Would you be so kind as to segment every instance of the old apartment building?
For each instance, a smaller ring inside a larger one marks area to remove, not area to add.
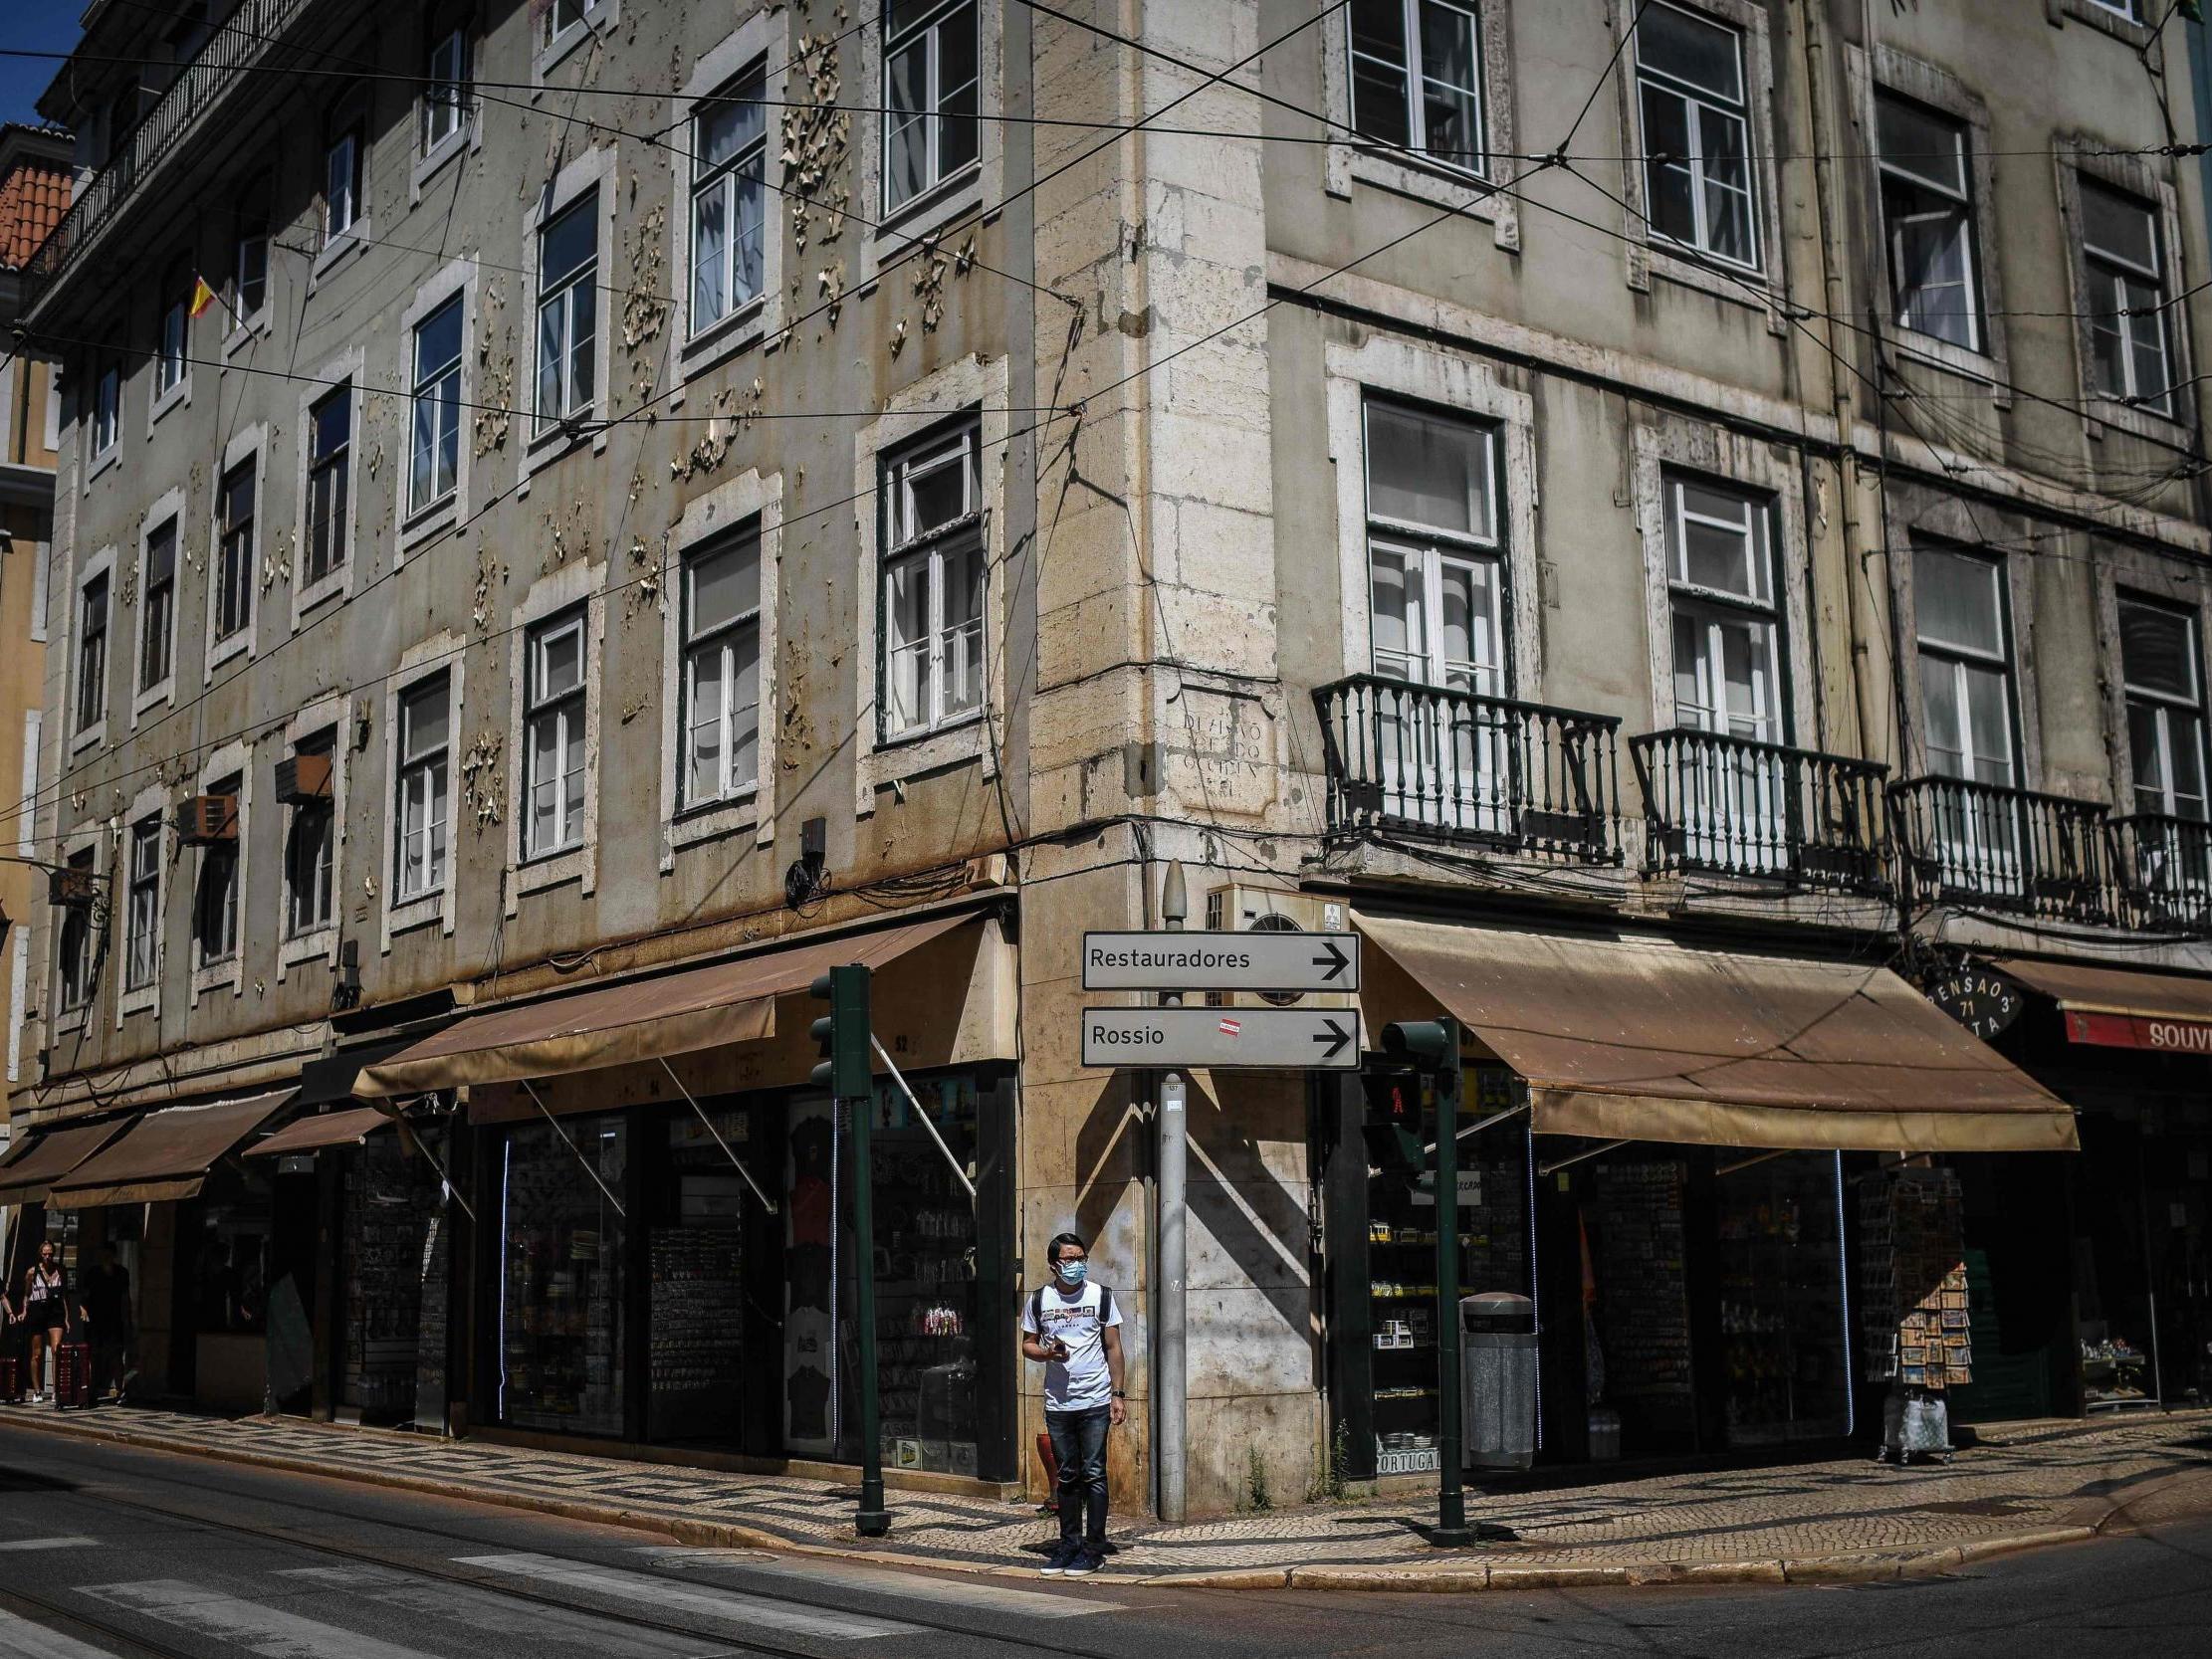
[[[28,273],[30,338],[65,366],[36,819],[26,832],[51,873],[29,947],[35,1049],[0,1201],[118,1243],[135,1269],[143,1366],[179,1395],[752,1466],[849,1465],[858,1456],[850,1299],[875,1281],[886,1459],[908,1483],[1033,1484],[1034,1369],[1014,1355],[1045,1239],[1069,1225],[1094,1239],[1131,1353],[1132,1428],[1113,1442],[1118,1504],[1153,1503],[1154,1074],[1084,1066],[1084,931],[1162,924],[1163,878],[1180,865],[1196,926],[1357,931],[1366,1047],[1387,1021],[1448,1013],[1465,1024],[1460,1282],[1529,1297],[1544,1359],[1538,1455],[1560,1462],[1852,1436],[1893,1385],[1947,1387],[1953,1420],[2123,1406],[2200,1387],[2212,1022],[2203,400],[2192,356],[2212,311],[2190,30],[2148,0],[1871,6],[1858,0],[99,0],[43,110],[80,133],[75,206]],[[1436,1199],[1379,1151],[1414,1104],[1380,1057],[1358,1074],[1220,1070],[1192,1079],[1188,1506],[1197,1513],[1338,1480],[1434,1478]],[[846,1225],[851,1171],[831,1105],[808,1089],[807,984],[826,964],[875,967],[876,1031],[915,1095],[884,1079],[874,1110],[877,1254],[856,1262]],[[1964,1265],[1936,1288],[1901,1266],[1927,1225]]]

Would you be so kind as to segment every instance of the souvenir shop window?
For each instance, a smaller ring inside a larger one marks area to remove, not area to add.
[[[193,1268],[195,1327],[200,1334],[257,1334],[266,1331],[270,1229],[269,1210],[265,1195],[262,1201],[203,1205],[200,1232]]]
[[[660,1193],[649,1238],[650,1266],[647,1434],[651,1440],[740,1440],[744,1419],[746,1288],[746,1222],[756,1199],[731,1159],[749,1157],[752,1114],[740,1108],[712,1112],[708,1122],[687,1110],[666,1120],[668,1184]]]
[[[1715,1220],[1727,1435],[1733,1446],[1843,1436],[1851,1429],[1849,1357],[1845,1347],[1844,1202],[1839,1153],[1805,1152],[1778,1156],[1724,1155],[1715,1172]]]
[[[502,1273],[498,1336],[500,1417],[508,1425],[615,1436],[623,1430],[623,1220],[601,1189],[620,1193],[629,1155],[626,1124],[617,1114],[523,1126],[510,1131],[500,1155]]]

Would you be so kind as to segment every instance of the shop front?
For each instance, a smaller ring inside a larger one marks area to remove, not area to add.
[[[978,1296],[978,1283],[1010,1277],[1014,1077],[999,1001],[1007,946],[995,922],[961,913],[463,1018],[441,1036],[364,1070],[356,1090],[400,1099],[425,1087],[463,1090],[482,1242],[473,1270],[468,1416],[474,1431],[523,1440],[653,1448],[672,1458],[758,1468],[859,1460],[856,1338],[850,1316],[860,1272],[875,1280],[883,1463],[913,1477],[1003,1482],[1013,1475],[1011,1312]],[[874,1256],[862,1262],[853,1244],[850,1125],[804,1082],[815,1060],[806,987],[827,966],[852,960],[875,968],[875,1030],[901,1077],[879,1076],[873,1110]]]
[[[1390,1020],[1451,1014],[1463,1027],[1457,1238],[1462,1292],[1508,1291],[1531,1298],[1539,1337],[1539,1458],[1557,1463],[1786,1445],[1850,1437],[1893,1386],[1940,1387],[1969,1372],[1963,1336],[1946,1348],[1940,1329],[1959,1254],[1933,1268],[1898,1243],[1900,1165],[2010,1149],[2066,1149],[2074,1135],[2065,1107],[1881,967],[1696,946],[1654,935],[1545,933],[1362,915],[1371,954],[1364,1008],[1371,1033]],[[1332,1411],[1348,1474],[1424,1473],[1436,1469],[1435,1191],[1386,1150],[1419,1122],[1415,1080],[1372,1057],[1357,1086],[1340,1089],[1322,1116]]]

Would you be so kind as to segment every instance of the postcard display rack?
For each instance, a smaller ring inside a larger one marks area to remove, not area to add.
[[[345,1298],[343,1403],[379,1421],[413,1417],[425,1274],[425,1225],[436,1206],[436,1187],[425,1189],[418,1176],[426,1160],[405,1157],[396,1133],[369,1136],[344,1165]]]
[[[658,1440],[734,1437],[740,1416],[743,1342],[742,1233],[732,1228],[655,1227],[650,1234],[649,1437]]]
[[[1862,1263],[1862,1312],[1868,1380],[1890,1384],[1880,1457],[1905,1462],[1919,1454],[1948,1459],[1947,1390],[1972,1382],[1969,1299],[1959,1178],[1944,1167],[1876,1171],[1860,1180]]]
[[[506,1243],[502,1394],[508,1425],[610,1435],[622,1433],[623,1220],[598,1187],[620,1190],[626,1161],[626,1130],[619,1116],[571,1120],[563,1137],[551,1124],[519,1127],[509,1133],[504,1183]]]

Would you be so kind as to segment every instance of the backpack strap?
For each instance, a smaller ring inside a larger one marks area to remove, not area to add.
[[[1029,1323],[1032,1329],[1032,1334],[1042,1337],[1042,1287],[1038,1287],[1031,1295],[1029,1306]]]
[[[1109,1287],[1101,1285],[1100,1290],[1099,1324],[1102,1330],[1112,1323],[1114,1306],[1112,1293]]]

